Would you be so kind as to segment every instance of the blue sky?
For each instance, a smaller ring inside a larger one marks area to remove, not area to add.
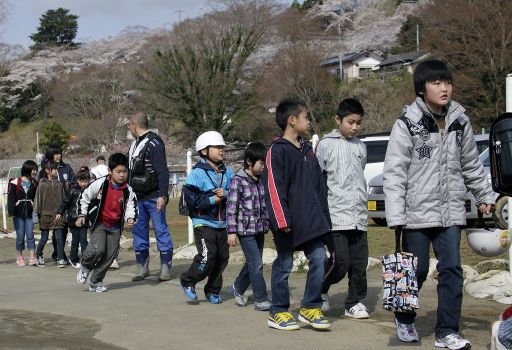
[[[20,44],[28,48],[32,43],[28,36],[36,31],[39,24],[39,18],[46,10],[61,7],[70,9],[72,13],[79,16],[78,22],[79,26],[77,36],[77,41],[82,42],[101,39],[110,36],[115,36],[127,26],[141,25],[151,28],[171,25],[179,20],[179,15],[183,18],[194,17],[210,10],[212,5],[211,0],[8,0],[9,12],[6,23],[0,25],[0,41],[10,44]],[[290,3],[292,1],[280,0],[280,2]]]

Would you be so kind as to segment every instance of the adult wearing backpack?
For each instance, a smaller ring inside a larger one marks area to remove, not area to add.
[[[129,184],[137,195],[137,204],[139,215],[138,219],[132,230],[133,238],[133,244],[136,256],[137,266],[137,272],[131,281],[140,281],[149,275],[149,219],[152,221],[158,249],[160,253],[160,270],[159,281],[171,280],[170,269],[172,264],[173,246],[169,229],[166,220],[166,206],[168,202],[169,172],[167,166],[164,142],[157,134],[148,130],[148,118],[142,111],[130,116],[129,129],[135,139],[130,148],[129,155],[130,171]]]
[[[38,184],[34,177],[38,169],[37,164],[31,160],[26,160],[22,166],[21,171],[21,177],[11,179],[8,185],[8,214],[13,217],[13,221],[16,232],[16,249],[17,253],[16,264],[21,267],[26,265],[23,255],[23,251],[25,248],[25,237],[30,256],[29,266],[37,266],[37,260],[35,254],[35,242],[33,230],[33,218],[32,220],[33,206],[36,189]]]

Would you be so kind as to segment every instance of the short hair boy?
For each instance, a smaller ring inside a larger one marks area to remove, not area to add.
[[[300,329],[293,316],[289,313],[290,301],[288,283],[288,278],[293,266],[293,254],[295,250],[303,250],[309,262],[309,268],[304,296],[298,318],[299,320],[319,329],[330,328],[329,320],[325,319],[320,308],[322,304],[321,291],[326,259],[326,254],[322,239],[330,231],[330,227],[325,184],[320,166],[311,146],[305,143],[303,137],[308,134],[309,124],[306,106],[303,102],[293,99],[285,99],[276,107],[276,123],[283,131],[283,136],[273,141],[267,153],[266,164],[263,173],[262,180],[266,190],[265,197],[270,219],[270,227],[273,234],[278,257],[273,261],[271,282],[272,288],[272,304],[268,321],[269,326],[277,329],[288,330]]]
[[[360,301],[366,297],[367,289],[366,269],[368,260],[367,217],[367,193],[364,173],[367,157],[366,145],[357,138],[364,115],[364,109],[358,100],[350,98],[344,100],[339,104],[335,118],[338,127],[324,136],[317,146],[316,153],[320,166],[326,177],[328,191],[328,200],[332,231],[327,237],[327,246],[330,252],[330,256],[322,288],[323,312],[330,309],[327,293],[331,285],[341,281],[348,272],[350,282],[348,293],[345,299],[345,316],[360,319],[369,317],[368,310]]]
[[[109,176],[95,180],[82,193],[80,201],[78,218],[75,225],[80,227],[84,224],[87,216],[90,222],[91,232],[90,241],[83,255],[80,269],[77,275],[77,282],[84,284],[91,270],[89,292],[104,292],[108,290],[103,284],[103,280],[109,267],[118,255],[120,237],[125,221],[128,228],[133,227],[138,215],[135,194],[127,183],[128,175],[128,159],[125,154],[115,153],[108,158]]]
[[[465,196],[467,187],[473,194],[481,212],[489,214],[494,200],[493,193],[485,175],[477,150],[471,124],[461,105],[451,100],[452,90],[452,75],[446,64],[439,60],[430,60],[417,65],[413,78],[417,99],[410,105],[405,107],[399,119],[395,122],[390,137],[384,164],[384,184],[386,219],[389,227],[402,227],[404,234],[404,249],[418,257],[417,276],[419,290],[427,277],[429,266],[429,250],[431,243],[438,260],[438,297],[437,322],[435,330],[435,346],[453,349],[470,349],[471,343],[459,335],[459,324],[461,315],[463,279],[460,257],[460,226],[466,225]],[[414,324],[416,314],[395,312],[398,339],[405,342],[415,342],[419,340]]]
[[[222,286],[222,274],[229,261],[229,249],[227,241],[226,220],[226,200],[229,193],[230,182],[235,173],[223,163],[225,143],[221,134],[215,131],[209,131],[200,135],[196,141],[196,150],[201,158],[187,178],[183,188],[185,199],[190,210],[190,215],[194,229],[194,236],[198,253],[195,257],[189,269],[181,275],[181,286],[187,298],[191,300],[197,300],[195,285],[200,281],[208,277],[204,290],[205,295],[212,305],[223,302],[220,293]]]

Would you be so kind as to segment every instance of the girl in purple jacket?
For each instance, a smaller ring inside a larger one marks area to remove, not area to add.
[[[248,287],[252,284],[255,310],[268,311],[271,305],[269,301],[265,281],[263,275],[263,265],[262,258],[264,243],[264,235],[269,229],[269,224],[264,195],[264,187],[260,180],[267,151],[265,146],[259,142],[249,143],[245,150],[244,157],[244,168],[239,171],[232,180],[227,201],[227,209],[226,214],[228,238],[228,243],[231,247],[236,245],[237,235],[245,256],[246,261],[239,275],[230,287],[230,291],[234,295],[236,304],[240,306],[247,306],[247,298],[244,294]]]

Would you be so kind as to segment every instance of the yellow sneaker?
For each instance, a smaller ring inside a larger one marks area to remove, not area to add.
[[[268,320],[268,324],[270,327],[282,330],[297,330],[300,328],[298,324],[292,315],[288,312],[279,312],[277,313],[270,313]]]
[[[298,320],[305,323],[310,325],[316,329],[328,329],[331,325],[329,321],[324,317],[322,312],[320,308],[301,308],[299,312]]]

